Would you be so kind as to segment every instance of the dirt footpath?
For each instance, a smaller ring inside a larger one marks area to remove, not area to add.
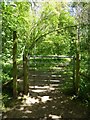
[[[63,83],[65,79],[63,77],[61,80],[61,76],[56,75],[56,77],[53,73],[52,76],[47,74],[35,75],[32,71],[32,76],[30,72],[30,74],[31,78],[30,79],[29,92],[27,96],[22,96],[22,94],[20,94],[19,98],[18,96],[18,100],[11,100],[10,103],[9,107],[7,107],[6,111],[3,112],[3,119],[6,118],[27,118],[31,119],[33,118],[42,120],[53,119],[57,120],[61,118],[66,119],[73,119],[73,120],[77,118],[79,120],[79,119],[83,119],[87,120],[90,116],[88,113],[88,109],[87,106],[79,101],[75,100],[74,101],[72,96],[65,95],[60,89],[60,85],[63,84]]]

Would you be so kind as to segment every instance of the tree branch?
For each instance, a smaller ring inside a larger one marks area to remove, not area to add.
[[[77,28],[79,26],[85,26],[90,25],[90,24],[76,24],[78,25],[67,26],[60,28],[55,29],[48,32],[39,36],[39,37],[34,40],[30,48],[31,50],[34,46],[36,42],[37,43],[41,38],[46,36],[47,35],[59,30],[70,28],[76,27]]]

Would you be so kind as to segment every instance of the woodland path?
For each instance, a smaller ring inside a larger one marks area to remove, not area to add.
[[[29,92],[28,96],[24,96],[20,95],[16,101],[15,100],[11,101],[9,106],[6,111],[7,112],[3,112],[3,119],[6,118],[26,118],[32,119],[33,118],[42,120],[53,119],[57,120],[60,118],[65,118],[72,119],[73,117],[73,120],[77,118],[79,119],[83,119],[87,120],[89,116],[88,115],[88,110],[86,106],[87,105],[82,104],[80,101],[72,100],[72,97],[64,94],[60,89],[61,89],[61,87],[65,81],[65,78],[68,78],[67,74],[66,76],[62,74],[61,75],[55,74],[56,73],[49,71],[48,72],[32,71],[31,69],[30,74],[30,79]],[[62,71],[63,73],[63,68]]]

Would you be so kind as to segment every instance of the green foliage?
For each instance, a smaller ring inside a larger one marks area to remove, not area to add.
[[[80,90],[78,96],[78,98],[84,102],[90,102],[90,82],[85,78],[81,78]]]
[[[32,8],[30,2],[24,1],[26,2],[9,2],[11,3],[6,5],[4,2],[1,3],[2,7],[2,56],[3,68],[2,72],[3,72],[1,75],[3,83],[7,81],[12,80],[12,56],[13,36],[13,31],[16,31],[17,33],[18,48],[17,49],[17,61],[22,60],[22,56],[24,51],[25,51],[29,54],[44,55],[63,55],[74,56],[76,53],[77,48],[76,44],[77,36],[77,31],[76,27],[72,28],[71,26],[77,25],[80,21],[83,23],[89,23],[88,17],[84,18],[81,13],[81,17],[80,20],[77,20],[76,21],[76,16],[71,16],[69,11],[68,10],[67,4],[66,4],[53,0],[48,2],[38,3],[37,4],[39,7],[39,9]],[[89,65],[90,61],[90,46],[89,48],[90,42],[90,26],[86,26],[80,25],[80,42],[79,44],[80,50],[79,52],[81,57],[80,60],[80,72],[83,73],[89,77],[90,69]],[[45,60],[42,61],[38,59],[34,65],[34,61],[32,60],[30,64],[32,68],[36,63],[36,69],[41,69],[46,67],[53,68],[53,66],[57,66],[61,63],[58,62],[67,62],[62,60],[58,61],[58,60],[53,61]],[[86,83],[86,79],[81,77],[80,90],[80,96],[86,96],[84,97],[90,96],[89,94],[90,82]],[[85,7],[81,6],[82,12],[84,16],[85,16],[85,13],[88,13],[88,6],[86,3]],[[70,90],[72,90],[72,82],[70,85]],[[73,68],[69,68],[69,73],[72,69]],[[67,82],[67,85],[64,86],[67,87],[67,86],[69,82]],[[38,64],[39,61],[42,64]],[[19,73],[22,75],[22,72]],[[21,65],[21,61],[19,64]]]
[[[2,82],[5,83],[7,81],[12,80],[12,65],[8,63],[9,64],[3,64],[2,67],[2,74],[3,72],[2,77]]]
[[[34,48],[33,53],[36,54],[41,54],[42,53],[44,55],[57,55],[68,54],[69,52],[70,46],[69,48],[69,43],[70,41],[68,36],[67,38],[68,35],[64,33],[64,35],[60,34],[62,35],[57,35],[57,33],[55,34],[56,33],[48,35],[47,34],[46,38],[43,38],[46,40],[44,40],[40,43],[37,45],[36,46],[36,51]]]
[[[2,81],[5,82],[3,81],[11,80],[12,78],[12,54],[13,38],[13,31],[17,31],[18,46],[17,57],[19,60],[22,56],[23,48],[25,46],[26,42],[27,41],[30,39],[28,37],[30,25],[31,18],[30,20],[30,3],[28,2],[11,2],[8,4],[7,5],[3,2],[1,3],[2,5],[2,52],[3,68]],[[25,39],[27,38],[27,40]]]

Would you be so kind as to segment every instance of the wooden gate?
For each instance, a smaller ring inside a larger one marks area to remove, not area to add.
[[[42,92],[49,91],[57,89],[59,89],[61,83],[66,81],[67,80],[72,80],[73,83],[73,81],[75,72],[74,69],[74,57],[72,56],[54,56],[56,55],[48,56],[34,55],[30,55],[29,70],[29,75],[30,83],[29,87],[31,91],[39,93]]]

